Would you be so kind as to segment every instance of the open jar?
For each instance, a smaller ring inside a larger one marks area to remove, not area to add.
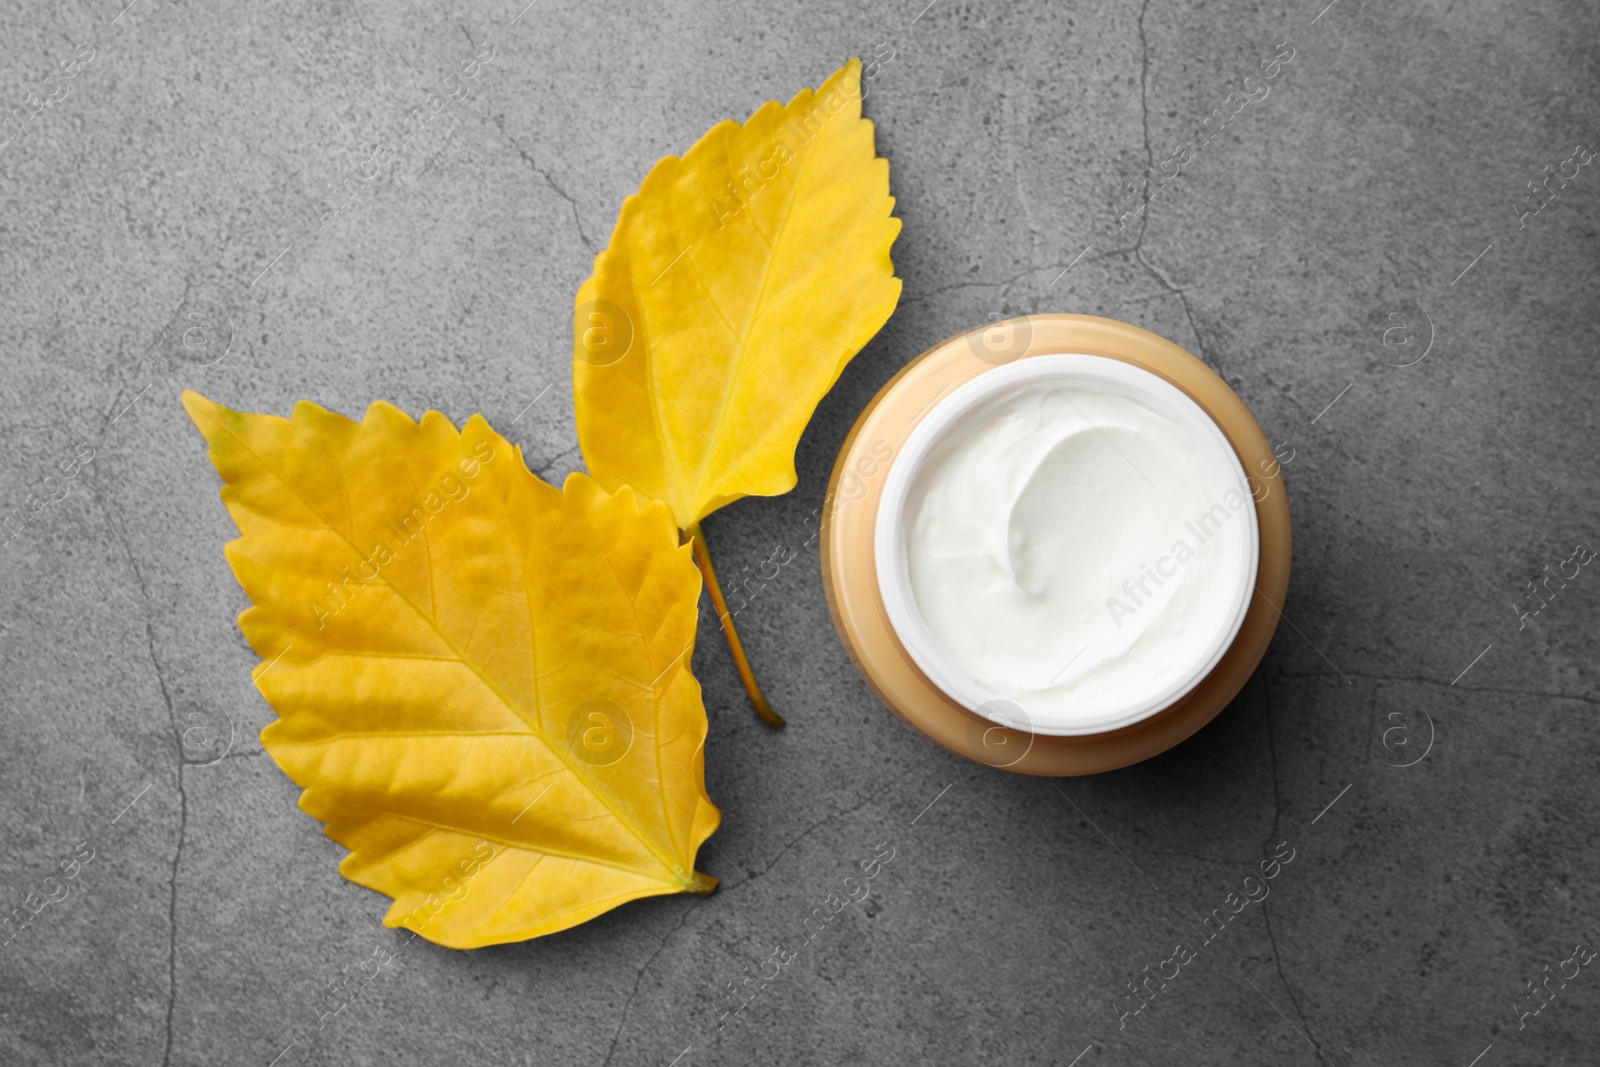
[[[988,325],[947,340],[909,364],[868,404],[842,448],[825,504],[822,549],[825,582],[836,627],[865,679],[893,711],[946,748],[988,765],[1049,776],[1092,773],[1146,759],[1198,731],[1238,692],[1266,650],[1286,593],[1290,550],[1288,507],[1276,458],[1243,402],[1202,363],[1174,344],[1131,325],[1088,316],[1040,315]]]

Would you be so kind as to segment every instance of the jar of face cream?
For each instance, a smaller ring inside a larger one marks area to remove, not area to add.
[[[1090,774],[1145,759],[1194,733],[1234,696],[1259,661],[1278,621],[1289,574],[1289,513],[1276,458],[1243,403],[1203,364],[1170,342],[1126,324],[1086,316],[1042,315],[994,324],[942,342],[904,369],[868,406],[841,451],[824,509],[823,563],[834,622],[863,675],[892,710],[945,747],[981,762],[1031,774]]]

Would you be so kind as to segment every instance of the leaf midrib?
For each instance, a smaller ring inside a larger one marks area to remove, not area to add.
[[[656,878],[654,873],[641,870],[591,856],[567,852],[555,849],[531,848],[525,843],[514,842],[497,835],[483,832],[475,828],[459,826],[371,805],[341,799],[340,803],[352,808],[375,812],[383,816],[427,827],[434,830],[460,834],[503,845],[506,849],[543,856],[552,856],[650,878],[670,885],[675,883]]]
[[[707,438],[708,448],[703,452],[696,474],[694,505],[696,512],[705,488],[705,472],[712,454],[722,452],[716,445],[730,408],[730,399],[744,367],[746,349],[760,315],[761,304],[789,224],[796,214],[795,208],[809,165],[820,153],[823,134],[819,131],[818,142],[806,156],[792,185],[785,212],[777,231],[769,242],[763,238],[769,249],[759,289],[750,310],[745,330],[736,347],[736,361],[724,389],[714,424]],[[788,106],[781,109],[785,119],[789,116]],[[740,126],[741,134],[748,127]]]

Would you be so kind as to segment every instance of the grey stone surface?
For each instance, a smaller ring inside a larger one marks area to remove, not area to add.
[[[1599,538],[1595,347],[1600,162],[1583,166],[1536,215],[1514,205],[1581,143],[1600,144],[1600,8],[1568,0],[1260,3],[895,1],[763,5],[710,0],[400,3],[8,2],[0,13],[1,111],[16,114],[0,158],[0,506],[39,510],[0,551],[0,883],[9,902],[67,887],[0,950],[0,1060],[7,1064],[1080,1064],[1591,1064],[1600,1058],[1600,969],[1584,966],[1537,1016],[1526,985],[1600,937],[1600,807],[1596,664],[1600,578],[1589,568],[1523,623],[1527,583]],[[273,714],[249,683],[254,658],[233,621],[246,602],[221,555],[233,529],[177,394],[187,386],[246,410],[286,412],[302,396],[353,415],[373,400],[491,419],[552,479],[578,466],[569,374],[569,305],[624,200],[659,156],[683,150],[711,125],[823,78],[850,54],[889,54],[866,96],[903,219],[901,309],[826,398],[799,449],[796,491],[727,508],[706,525],[724,570],[757,563],[819,506],[842,437],[876,388],[931,343],[999,314],[1073,310],[1125,319],[1173,338],[1220,371],[1285,449],[1297,543],[1287,618],[1254,680],[1214,724],[1167,755],[1115,774],[1057,782],[1015,778],[950,756],[897,722],[859,682],[829,623],[814,544],[739,621],[761,679],[792,725],[777,735],[754,721],[714,622],[703,619],[694,662],[710,713],[708,788],[726,816],[700,864],[724,883],[714,896],[636,902],[557,937],[465,954],[379,928],[385,900],[338,877],[338,858],[256,739]],[[847,908],[744,1012],[719,1025],[733,983],[884,841],[895,850],[864,903]],[[1295,850],[1270,887],[1121,1028],[1115,1004],[1283,841]],[[485,41],[496,53],[383,172],[319,221],[382,134]],[[1217,107],[1231,118],[1136,217],[1124,184],[1161,162]],[[380,949],[400,952],[339,1015],[320,1021],[316,997]],[[1244,82],[1286,40],[1295,54],[1270,83]]]

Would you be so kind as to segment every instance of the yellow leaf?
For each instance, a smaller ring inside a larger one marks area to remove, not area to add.
[[[873,125],[860,117],[860,63],[854,59],[814,92],[805,89],[786,106],[768,101],[744,125],[723,121],[683,156],[663,158],[622,208],[615,231],[575,301],[574,383],[580,444],[590,473],[611,490],[626,484],[668,504],[682,529],[741,496],[782,494],[795,486],[794,449],[813,411],[850,359],[888,320],[901,292],[888,251],[900,228],[888,190],[888,162],[875,156]]]
[[[304,791],[299,804],[350,852],[339,868],[347,878],[394,898],[385,920],[457,949],[527,938],[565,929],[633,898],[714,888],[715,880],[694,871],[695,852],[720,821],[704,790],[705,712],[690,667],[700,578],[666,508],[573,474],[560,491],[529,474],[518,451],[475,415],[460,432],[437,411],[416,422],[390,405],[375,403],[360,424],[302,401],[291,419],[236,413],[189,391],[183,399],[225,484],[221,495],[243,536],[227,545],[228,560],[254,605],[240,616],[241,629],[263,659],[253,677],[280,717],[262,732],[262,745]]]

